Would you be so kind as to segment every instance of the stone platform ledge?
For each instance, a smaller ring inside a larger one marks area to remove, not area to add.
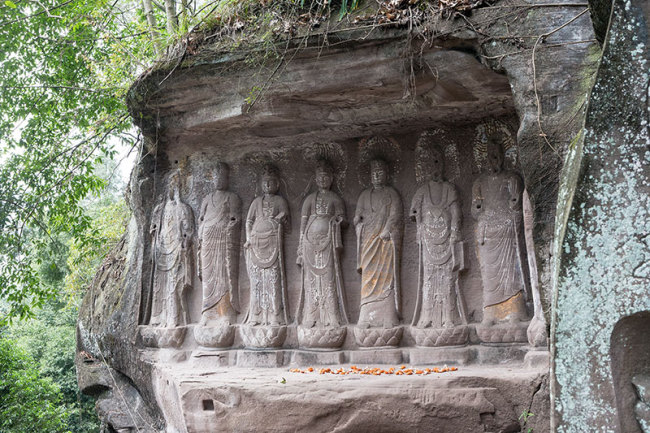
[[[548,352],[522,344],[503,344],[501,345],[472,345],[457,347],[368,349],[327,351],[293,349],[261,350],[239,349],[224,350],[199,348],[192,351],[187,350],[177,353],[172,350],[146,350],[147,357],[164,362],[185,359],[195,366],[216,367],[254,367],[273,368],[286,366],[301,367],[343,364],[347,363],[367,365],[371,364],[384,365],[408,363],[428,366],[453,365],[497,365],[510,364],[514,365],[543,366],[548,359]],[[529,359],[531,354],[537,357],[533,360]]]
[[[548,412],[533,405],[535,394],[547,380],[547,370],[543,368],[467,366],[453,372],[423,376],[381,376],[339,375],[311,373],[291,373],[288,368],[197,368],[189,363],[155,365],[154,390],[159,404],[169,422],[168,432],[190,433],[227,432],[379,432],[520,432],[519,417],[523,411],[533,408],[537,417],[548,420]],[[535,428],[536,433],[548,431],[543,428]]]

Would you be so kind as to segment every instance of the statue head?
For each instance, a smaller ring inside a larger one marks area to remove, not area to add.
[[[226,190],[229,185],[229,167],[226,163],[222,162],[218,162],[214,171],[214,177],[215,185],[217,190]]]
[[[181,184],[180,170],[174,170],[169,174],[168,181],[168,195],[170,199],[174,199],[177,194],[179,193]]]
[[[316,167],[315,172],[315,182],[319,189],[330,189],[331,186],[334,179],[334,172],[333,168],[329,162],[325,160],[319,160]]]
[[[370,162],[370,178],[373,187],[382,187],[387,184],[388,176],[388,167],[386,162],[380,159],[375,159]]]
[[[280,186],[278,170],[272,165],[268,164],[264,166],[264,168],[261,177],[261,184],[262,190],[264,194],[276,194]]]
[[[445,160],[443,151],[437,147],[433,147],[431,151],[430,172],[430,176],[432,180],[439,181],[443,180],[444,174],[444,166]]]
[[[503,149],[499,141],[492,140],[488,140],[487,147],[487,153],[488,165],[491,171],[495,173],[501,172],[503,168],[504,156]]]

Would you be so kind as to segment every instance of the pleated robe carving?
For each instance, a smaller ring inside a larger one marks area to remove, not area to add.
[[[153,240],[152,249],[153,275],[150,325],[165,327],[177,327],[187,324],[187,312],[184,303],[184,290],[192,285],[191,246],[192,238],[194,231],[194,218],[192,209],[187,205],[179,201],[173,200],[167,200],[155,207],[152,216],[152,221],[150,229]]]
[[[288,223],[289,208],[285,199],[278,195],[273,195],[269,197],[257,197],[252,203],[247,217],[248,245],[246,254],[248,275],[250,282],[250,300],[246,323],[253,325],[269,325],[273,326],[286,325],[288,322],[286,284],[284,266],[283,236],[285,227]],[[281,213],[285,215],[279,220],[275,218]]]
[[[238,310],[238,295],[237,291],[241,216],[241,201],[235,193],[227,191],[215,191],[204,199],[201,208],[201,214],[199,218],[199,253],[203,293],[202,314],[216,307],[218,317],[234,313],[231,309]],[[228,296],[227,302],[223,299]]]
[[[477,238],[477,248],[484,293],[483,292],[484,307],[500,304],[520,293],[525,293],[524,272],[519,244],[520,226],[522,222],[521,198],[523,191],[521,179],[515,172],[505,170],[498,173],[488,173],[483,175],[474,183],[472,212],[477,220],[476,234]]]
[[[456,260],[452,232],[454,230],[458,231],[460,222],[460,209],[457,190],[451,183],[430,181],[417,190],[412,200],[411,215],[416,218],[417,228],[417,241],[419,249],[419,261],[418,292],[413,324],[419,327],[432,327],[437,328],[453,326],[458,314],[455,288],[457,276],[455,272]]]
[[[339,254],[342,249],[341,226],[345,213],[343,201],[333,191],[326,192],[315,192],[307,197],[303,205],[302,216],[307,219],[304,230],[301,236],[298,254],[302,259],[302,288],[298,311],[296,316],[298,323],[307,327],[337,327],[348,323],[343,294],[343,281],[340,266],[340,259]]]
[[[374,327],[390,327],[398,324],[400,315],[400,294],[399,257],[401,242],[401,229],[403,212],[401,199],[397,191],[388,185],[379,189],[369,188],[363,191],[359,198],[354,218],[360,222],[356,225],[357,236],[357,257],[358,269],[361,273],[361,307],[359,323],[363,325],[368,324]],[[388,239],[382,239],[381,234],[388,234]]]

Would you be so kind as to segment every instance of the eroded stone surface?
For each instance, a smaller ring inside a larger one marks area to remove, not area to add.
[[[569,151],[560,199],[567,204],[558,208],[557,243],[555,255],[557,259],[556,306],[554,313],[553,337],[555,385],[552,391],[556,416],[554,424],[559,432],[605,431],[640,432],[633,410],[634,391],[629,379],[635,370],[650,368],[650,358],[635,341],[647,341],[648,327],[639,327],[637,332],[617,333],[615,325],[650,309],[649,282],[646,265],[650,257],[650,247],[647,242],[650,225],[648,198],[650,194],[650,151],[648,91],[650,50],[648,43],[649,2],[637,1],[614,1],[612,19],[596,83],[593,90],[584,131]],[[616,374],[628,378],[619,381]],[[636,362],[622,362],[627,358]]]
[[[243,432],[256,431],[263,425],[266,432],[294,431],[327,432],[471,432],[484,431],[488,432],[519,431],[519,416],[523,410],[537,411],[538,407],[531,407],[536,391],[544,381],[544,370],[529,370],[523,371],[499,368],[463,368],[455,372],[420,377],[410,376],[341,376],[313,373],[293,373],[285,369],[254,369],[236,368],[203,374],[198,369],[171,367],[158,371],[160,381],[173,383],[176,395],[161,403],[166,411],[166,418],[182,420],[179,430],[191,433],[209,433],[217,424],[225,431]],[[533,412],[542,419],[548,415],[543,411]],[[541,426],[534,431],[547,431]],[[337,364],[336,368],[350,366]]]

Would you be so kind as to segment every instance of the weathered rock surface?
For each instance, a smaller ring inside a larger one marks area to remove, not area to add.
[[[650,372],[650,278],[648,262],[650,258],[650,218],[648,205],[650,196],[649,71],[650,52],[648,36],[650,17],[647,1],[614,1],[612,18],[597,79],[592,93],[583,136],[569,150],[560,198],[567,205],[559,207],[556,239],[564,239],[556,245],[557,262],[556,303],[553,310],[553,344],[555,380],[552,393],[556,415],[553,426],[560,432],[609,431],[632,433],[642,431],[633,409],[639,400],[632,383],[633,377]]]
[[[159,371],[160,377],[156,384],[166,397],[160,404],[167,420],[180,420],[179,430],[194,433],[209,433],[218,425],[224,431],[243,432],[264,430],[270,432],[296,431],[329,432],[520,432],[519,416],[528,409],[540,419],[533,424],[534,416],[528,426],[543,432],[548,406],[542,408],[535,398],[545,384],[546,373],[544,369],[520,371],[499,367],[463,368],[459,371],[422,377],[406,376],[341,376],[313,373],[293,373],[286,370],[233,368],[206,373],[198,366],[182,371],[174,365]],[[166,385],[167,380],[175,386]]]

